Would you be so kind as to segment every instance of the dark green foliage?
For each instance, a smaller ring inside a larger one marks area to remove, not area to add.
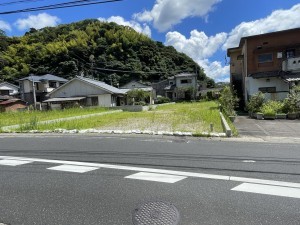
[[[6,37],[4,32],[0,32],[0,77],[10,81],[26,76],[30,73],[38,74],[53,73],[66,78],[70,78],[82,73],[88,76],[116,85],[121,85],[134,79],[153,82],[160,80],[181,72],[197,72],[199,81],[208,81],[209,84],[213,85],[213,81],[205,75],[203,69],[190,58],[184,54],[178,52],[172,47],[166,47],[162,43],[153,41],[145,35],[138,33],[131,28],[118,25],[114,23],[106,23],[95,20],[85,20],[80,22],[54,27],[48,27],[38,30],[31,28],[23,37]],[[106,69],[129,71],[131,72],[109,71]]]
[[[158,99],[155,101],[155,104],[159,104],[168,103],[172,101],[167,97],[161,96],[160,96],[156,98]]]
[[[225,86],[227,87],[224,87],[220,94],[219,103],[220,101],[222,111],[228,116],[235,116],[236,114],[235,109],[237,106],[239,100],[236,96],[236,94],[234,90],[229,86]]]
[[[150,93],[145,91],[141,89],[134,89],[127,92],[127,99],[129,104],[132,105],[146,105],[146,103],[149,103],[150,99]]]

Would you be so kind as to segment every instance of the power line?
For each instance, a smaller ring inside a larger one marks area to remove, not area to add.
[[[22,3],[29,3],[43,1],[45,0],[17,0],[19,1],[15,1],[2,3],[1,2],[0,6],[4,6],[17,4]]]
[[[15,14],[15,13],[30,12],[36,11],[47,10],[57,9],[74,7],[85,6],[99,4],[103,4],[117,2],[124,1],[122,0],[107,0],[99,2],[98,0],[80,0],[76,1],[68,2],[58,4],[54,4],[40,7],[29,8],[17,10],[12,11],[0,12],[0,15]],[[90,2],[88,3],[82,3],[84,2]],[[98,2],[93,2],[96,1]]]

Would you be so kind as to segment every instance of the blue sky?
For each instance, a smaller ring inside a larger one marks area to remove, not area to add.
[[[299,0],[125,0],[120,2],[72,8],[41,11],[37,12],[23,13],[4,15],[0,15],[0,28],[6,31],[7,35],[12,36],[23,35],[30,27],[34,27],[38,29],[47,26],[55,26],[59,24],[79,21],[85,19],[94,18],[105,21],[112,21],[124,25],[131,26],[136,30],[149,36],[153,39],[175,47],[178,51],[183,52],[195,60],[198,64],[204,68],[207,75],[213,78],[217,81],[229,81],[229,67],[225,63],[226,49],[237,45],[241,37],[263,33],[293,28],[300,27],[300,5]],[[0,6],[0,12],[27,8],[57,3],[67,2],[73,0],[36,0],[36,2],[13,4],[9,6]],[[2,0],[1,4],[8,2],[18,1],[16,0]]]

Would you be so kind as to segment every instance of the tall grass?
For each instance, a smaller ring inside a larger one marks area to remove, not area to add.
[[[103,112],[108,110],[107,108],[99,107],[93,107],[91,108],[73,108],[62,110],[39,111],[30,111],[10,112],[6,112],[0,113],[0,127],[12,125],[29,123],[34,119],[35,119],[39,121],[43,121],[61,118],[84,115]]]
[[[53,130],[58,128],[69,129],[87,129],[91,128],[104,129],[111,129],[130,130],[137,129],[142,130],[165,131],[177,131],[192,132],[195,134],[199,134],[203,132],[210,132],[210,124],[213,123],[215,132],[223,132],[217,102],[196,102],[194,103],[181,103],[170,105],[161,106],[154,110],[146,112],[123,112],[92,117],[79,120],[65,121],[49,124],[38,124],[36,129],[43,130]]]

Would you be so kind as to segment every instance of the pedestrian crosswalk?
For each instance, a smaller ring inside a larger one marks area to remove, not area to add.
[[[55,166],[47,167],[46,169],[54,172],[71,173],[78,173],[82,174],[103,169],[111,169],[127,171],[129,173],[123,178],[130,180],[138,180],[148,182],[156,182],[172,184],[185,180],[190,177],[197,178],[202,178],[218,180],[222,180],[241,183],[230,190],[239,192],[260,194],[300,199],[300,183],[295,183],[279,181],[258,179],[252,178],[228,176],[211,174],[206,174],[191,172],[169,170],[137,167],[129,166],[94,163],[67,161],[59,160],[30,158],[18,157],[0,156],[0,174],[2,166],[11,166],[13,167],[22,166],[36,162],[50,164],[55,164]]]

